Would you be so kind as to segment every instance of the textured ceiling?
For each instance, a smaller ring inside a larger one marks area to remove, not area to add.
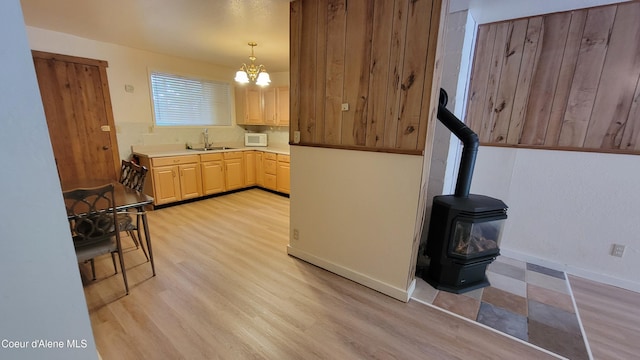
[[[75,35],[81,37],[160,53],[201,60],[225,66],[238,67],[243,61],[247,63],[251,48],[246,44],[252,40],[259,44],[255,49],[256,62],[265,65],[270,72],[289,71],[289,0],[21,0],[25,23],[29,26]]]

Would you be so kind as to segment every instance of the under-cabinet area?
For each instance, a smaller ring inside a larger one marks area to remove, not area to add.
[[[285,194],[289,194],[290,184],[290,155],[284,151],[264,150],[256,150],[249,148],[238,148],[231,150],[204,152],[185,150],[196,154],[181,154],[186,151],[147,151],[134,151],[134,155],[138,157],[140,164],[148,168],[151,175],[145,185],[145,193],[154,197],[154,205],[162,205],[255,186]]]

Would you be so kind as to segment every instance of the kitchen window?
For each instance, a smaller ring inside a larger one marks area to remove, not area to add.
[[[154,119],[155,125],[164,127],[179,126],[232,126],[231,109],[231,87],[229,83],[182,76],[159,72],[152,72],[150,76],[153,101]]]

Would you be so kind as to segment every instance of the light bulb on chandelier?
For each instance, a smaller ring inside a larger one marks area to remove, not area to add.
[[[255,65],[254,47],[258,44],[254,42],[249,42],[248,45],[251,46],[251,56],[249,56],[250,61],[249,65],[243,63],[239,70],[236,72],[235,81],[239,83],[245,84],[251,81],[255,82],[258,86],[267,86],[271,82],[270,77],[265,68],[263,64]]]

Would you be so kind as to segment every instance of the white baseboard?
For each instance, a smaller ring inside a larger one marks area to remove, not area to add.
[[[380,281],[371,277],[325,259],[316,256],[302,250],[287,246],[287,253],[292,256],[300,259],[358,283],[365,286],[389,296],[404,302],[408,302],[416,286],[416,281],[414,278],[408,288],[404,289],[396,287]]]
[[[562,271],[568,274],[573,275],[590,280],[609,285],[640,293],[640,283],[614,277],[604,274],[566,264],[561,264],[545,259],[540,258],[527,254],[511,250],[501,248],[500,251],[501,255],[518,260],[527,262],[546,267],[555,270]]]

